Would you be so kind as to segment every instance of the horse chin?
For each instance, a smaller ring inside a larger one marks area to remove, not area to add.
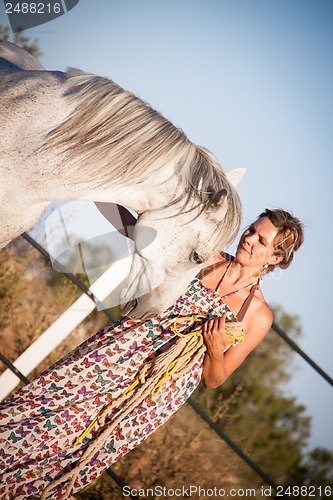
[[[147,311],[146,313],[141,314],[137,314],[134,309],[128,315],[129,318],[133,320],[136,320],[145,321],[150,319],[156,315],[156,313]]]
[[[134,319],[131,313],[133,312],[137,305],[137,298],[126,303],[120,305],[120,309],[121,313],[123,316],[127,316],[133,319]]]
[[[133,320],[147,320],[158,314],[158,312],[155,308],[154,310],[143,308],[136,299],[134,299],[120,306],[121,313],[129,318]]]

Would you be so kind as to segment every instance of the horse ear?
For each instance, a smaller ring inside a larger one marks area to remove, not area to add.
[[[229,182],[235,187],[237,187],[238,184],[241,180],[246,171],[246,169],[244,168],[237,168],[231,170],[226,173],[226,176]]]
[[[209,195],[209,202],[213,207],[214,205],[217,206],[221,201],[221,199],[226,197],[227,196],[227,192],[226,189],[222,189],[216,192],[211,191]]]

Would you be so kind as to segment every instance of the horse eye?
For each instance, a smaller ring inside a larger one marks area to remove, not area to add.
[[[194,263],[198,264],[202,264],[204,261],[204,259],[200,257],[196,251],[193,251],[191,255],[190,260]]]

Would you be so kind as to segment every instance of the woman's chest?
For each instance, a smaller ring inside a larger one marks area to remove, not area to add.
[[[241,309],[249,294],[249,289],[237,290],[238,289],[233,290],[227,283],[223,282],[221,283],[219,278],[214,278],[207,276],[201,279],[204,286],[212,290],[215,290],[215,292],[228,307],[235,316],[236,316]]]

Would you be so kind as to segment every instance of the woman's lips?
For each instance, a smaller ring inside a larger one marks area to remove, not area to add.
[[[241,246],[241,250],[242,250],[249,254],[250,256],[250,252],[243,246]]]

